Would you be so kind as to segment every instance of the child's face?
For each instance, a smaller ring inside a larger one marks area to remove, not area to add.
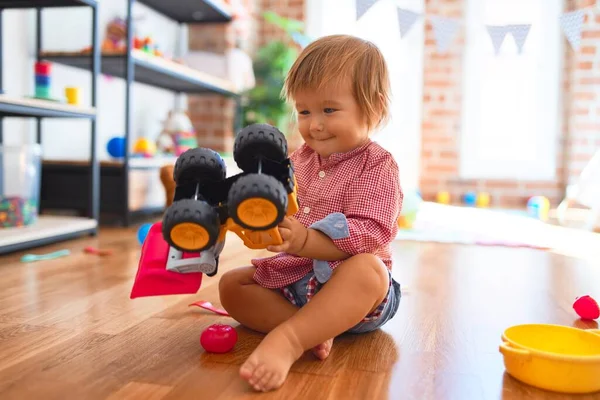
[[[318,91],[308,90],[297,93],[294,99],[298,113],[299,129],[302,136],[306,143],[324,159],[335,153],[342,153],[350,151],[364,144],[368,139],[368,131],[366,123],[362,117],[359,107],[353,96],[350,84],[345,84],[338,87]]]

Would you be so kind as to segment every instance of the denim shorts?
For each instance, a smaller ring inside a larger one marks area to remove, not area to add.
[[[401,297],[401,291],[400,284],[392,278],[391,272],[389,275],[389,280],[390,284],[386,297],[378,307],[355,326],[349,329],[346,333],[365,333],[377,330],[394,317],[398,310]],[[314,279],[315,274],[312,270],[300,280],[282,289],[282,291],[285,297],[292,303],[299,307],[303,306],[308,302],[310,297],[318,292],[321,286],[316,279]]]

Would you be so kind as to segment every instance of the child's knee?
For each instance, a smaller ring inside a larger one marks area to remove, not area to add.
[[[389,271],[381,259],[373,254],[357,254],[342,264],[337,268],[343,268],[345,263],[347,268],[351,269],[355,279],[359,280],[364,288],[373,293],[387,293],[390,278]]]
[[[231,299],[240,295],[241,289],[244,285],[253,284],[255,283],[253,277],[255,268],[251,267],[245,267],[228,271],[219,279],[219,293],[221,302],[224,303]]]

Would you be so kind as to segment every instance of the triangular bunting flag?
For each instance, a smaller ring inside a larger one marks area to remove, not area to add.
[[[513,37],[518,48],[519,54],[521,54],[523,50],[524,45],[530,31],[531,24],[515,24],[511,25],[508,25],[507,28],[509,32]]]
[[[493,44],[496,56],[499,52],[507,33],[507,26],[498,26],[486,25],[489,34]]]
[[[356,0],[356,20],[360,19],[374,4],[378,2],[378,0]]]
[[[457,32],[459,27],[459,23],[457,19],[443,17],[437,16],[431,16],[431,22],[433,26],[433,31],[437,45],[438,52],[442,53],[447,51],[454,37]]]
[[[575,51],[579,50],[581,39],[581,34],[584,17],[586,11],[582,9],[569,12],[564,14],[560,16],[560,23],[566,37]]]
[[[414,12],[406,9],[398,8],[398,20],[400,28],[401,36],[404,37],[410,30],[413,25],[417,20],[420,16],[420,14]]]

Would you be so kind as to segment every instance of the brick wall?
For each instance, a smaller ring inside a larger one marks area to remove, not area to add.
[[[446,190],[455,195],[459,188],[455,183],[459,164],[458,129],[461,117],[462,85],[462,64],[464,45],[464,33],[461,29],[456,36],[451,47],[443,54],[437,53],[435,38],[430,20],[426,18],[425,32],[423,106],[422,134],[421,183],[421,192],[424,198],[429,200],[433,198],[438,191]],[[433,14],[462,19],[464,15],[464,2],[448,0],[426,0],[425,15]]]
[[[600,146],[600,24],[600,16],[597,12],[586,15],[582,32],[581,49],[576,53],[569,47],[566,52],[565,91],[565,135],[564,142],[565,148],[564,161],[565,167],[563,173],[565,181],[569,183],[574,183],[586,164]],[[596,0],[566,0],[568,11],[596,4]]]
[[[459,203],[463,194],[469,190],[490,192],[494,205],[523,206],[532,195],[546,195],[554,205],[563,197],[565,183],[576,178],[592,155],[594,147],[600,145],[600,106],[597,101],[600,85],[599,61],[600,29],[600,15],[594,18],[587,18],[583,29],[582,48],[577,54],[573,51],[563,35],[565,49],[563,106],[563,126],[557,158],[557,178],[553,181],[540,182],[505,180],[465,180],[459,178],[459,137],[460,133],[463,77],[462,64],[465,44],[464,29],[460,30],[449,51],[445,54],[438,54],[431,25],[427,19],[425,43],[422,137],[422,158],[421,191],[425,199],[433,200],[438,191],[449,191],[454,202]],[[465,11],[465,1],[449,0],[426,0],[426,14],[436,14],[463,19]],[[593,4],[596,0],[567,0],[567,9],[571,10]]]
[[[261,16],[263,11],[268,10],[274,11],[281,16],[304,21],[304,0],[242,0],[243,4],[251,15],[250,29],[246,32],[240,32],[239,25],[235,20],[231,23],[190,26],[189,33],[189,50],[208,51],[223,54],[226,50],[232,48],[238,44],[251,55],[257,48],[270,41],[280,39],[285,34],[278,28],[265,22]],[[234,134],[234,122],[236,106],[235,101],[219,95],[204,95],[202,96],[189,96],[188,104],[190,117],[195,128],[201,146],[208,146],[218,151],[231,152],[233,148]],[[299,142],[297,133],[289,138],[291,149],[295,148]]]

